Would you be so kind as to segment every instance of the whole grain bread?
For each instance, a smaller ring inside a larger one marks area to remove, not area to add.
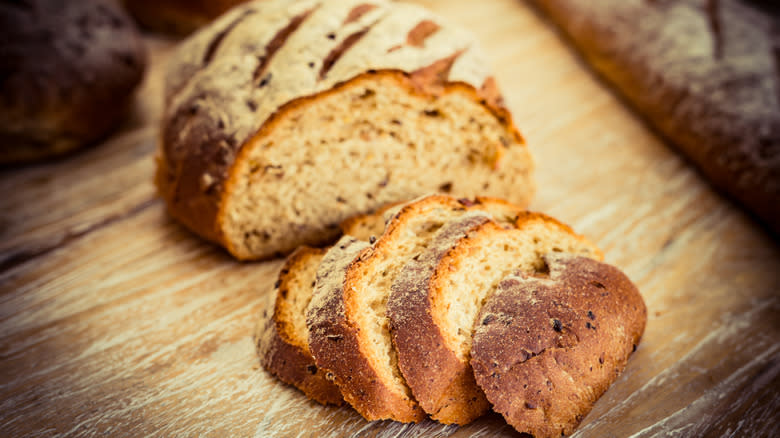
[[[479,198],[475,201],[455,199],[449,196],[438,195],[423,197],[400,207],[389,221],[382,235],[373,245],[356,254],[349,254],[352,260],[342,260],[343,276],[325,285],[317,285],[318,290],[329,297],[343,312],[326,312],[317,307],[323,303],[311,302],[309,309],[310,315],[315,311],[320,317],[319,326],[339,327],[340,342],[335,344],[322,332],[310,331],[310,345],[316,359],[333,357],[334,353],[326,349],[349,350],[349,360],[331,360],[320,365],[333,373],[346,400],[368,420],[391,419],[404,422],[414,422],[422,420],[425,414],[418,406],[397,367],[385,307],[392,281],[404,264],[422,250],[427,241],[445,223],[476,211],[485,211],[505,223],[515,217],[522,209],[499,199]],[[337,246],[330,251],[342,251]]]
[[[528,433],[538,438],[569,435],[624,368],[630,354],[636,347],[644,330],[646,319],[646,308],[641,296],[631,281],[618,269],[590,258],[560,253],[548,253],[543,256],[548,273],[520,271],[505,278],[480,311],[471,349],[471,363],[478,383],[494,407],[517,431]]]
[[[102,139],[118,125],[127,112],[134,90],[142,80],[146,62],[144,44],[130,17],[111,0],[62,1],[58,0],[0,1],[0,118],[0,164],[21,163],[59,156]]]
[[[499,199],[483,198],[472,200],[436,195],[380,209],[376,214],[354,217],[341,228],[363,233],[368,242],[346,235],[331,249],[302,249],[292,254],[281,271],[273,317],[266,313],[258,324],[260,344],[274,345],[257,349],[261,357],[291,347],[278,333],[292,333],[301,341],[302,307],[311,292],[305,319],[310,354],[295,354],[276,358],[305,357],[297,371],[285,369],[296,366],[296,360],[261,359],[280,376],[315,370],[318,381],[336,383],[344,398],[368,420],[387,419],[409,422],[424,420],[426,412],[443,423],[465,424],[485,412],[491,403],[519,431],[530,431],[540,436],[551,433],[570,432],[619,373],[644,329],[645,311],[643,300],[628,279],[618,269],[589,260],[603,258],[599,249],[566,226],[543,214],[528,212]],[[530,331],[532,326],[515,327],[512,311],[522,313],[529,304],[544,311],[528,311],[535,319],[553,315],[552,330],[561,335],[554,339],[554,360],[567,359],[567,363],[530,365],[522,371],[538,380],[519,381],[513,366],[544,355],[549,333]],[[601,368],[573,374],[568,388],[560,381],[546,388],[551,394],[537,397],[516,389],[521,385],[539,384],[538,377],[571,374],[570,365],[590,366],[595,359]],[[532,282],[535,278],[552,288],[533,298],[515,293],[512,281]],[[542,347],[534,351],[512,334],[514,329]],[[509,326],[505,340],[492,325],[495,318]],[[585,286],[598,289],[598,296],[580,291]],[[311,282],[313,266],[320,260],[315,283]],[[579,334],[577,324],[594,333]],[[494,372],[499,365],[509,370],[500,375]],[[583,339],[575,344],[569,331]],[[267,323],[273,319],[291,324]],[[576,317],[583,311],[588,320]],[[534,410],[540,402],[541,416]]]
[[[602,258],[601,252],[592,244],[566,226],[543,214],[523,212],[515,216],[509,227],[490,221],[484,221],[468,229],[451,222],[429,241],[424,251],[407,263],[392,283],[392,293],[387,304],[387,313],[400,369],[417,401],[431,417],[443,423],[467,424],[489,410],[489,403],[475,381],[469,361],[472,332],[481,305],[490,296],[501,279],[513,271],[535,272],[544,266],[541,255],[551,250]]]
[[[326,249],[300,247],[288,257],[281,269],[276,283],[274,304],[270,310],[266,309],[259,320],[255,337],[257,351],[261,364],[271,373],[284,382],[295,386],[318,403],[339,405],[343,404],[343,399],[337,386],[325,377],[325,372],[317,367],[308,346],[308,334],[305,318],[305,311],[312,296],[317,269],[325,254]]]
[[[770,226],[776,233],[780,233],[780,60],[780,5],[776,2],[751,0],[605,1],[577,0],[535,0],[538,4],[562,27],[592,66],[617,88],[624,97],[659,131],[670,139],[716,188],[736,199]]]
[[[533,193],[530,155],[503,102],[476,41],[470,34],[417,6],[385,1],[346,0],[335,2],[268,0],[238,6],[187,39],[172,56],[166,79],[165,104],[156,182],[171,214],[198,235],[223,245],[238,259],[261,259],[290,251],[301,244],[322,244],[338,237],[338,223],[354,214],[371,211],[385,204],[437,191],[465,196],[481,194],[503,197],[524,207]]]

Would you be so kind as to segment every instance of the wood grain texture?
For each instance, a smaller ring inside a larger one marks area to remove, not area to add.
[[[194,237],[168,218],[151,185],[161,94],[162,67],[171,42],[150,39],[151,71],[137,99],[134,117],[106,143],[57,163],[1,171],[0,189],[0,436],[264,436],[488,437],[513,435],[500,416],[491,414],[462,429],[429,421],[416,425],[364,421],[351,409],[318,406],[295,389],[277,382],[259,367],[251,337],[255,318],[272,288],[281,260],[250,264],[236,263],[223,251]],[[493,61],[500,84],[537,161],[538,196],[532,207],[557,217],[593,239],[605,250],[607,261],[622,268],[638,286],[648,305],[649,317],[644,338],[625,371],[585,419],[575,435],[601,437],[647,436],[674,432],[686,436],[772,436],[780,427],[780,248],[739,209],[720,197],[592,76],[544,20],[523,3],[513,0],[484,2],[427,0],[420,2],[473,29]]]

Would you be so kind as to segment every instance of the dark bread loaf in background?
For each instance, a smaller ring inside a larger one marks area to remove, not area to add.
[[[146,62],[143,41],[130,17],[112,0],[26,0],[0,2],[0,140],[0,164],[26,162],[59,155],[101,139],[117,126],[126,112],[134,89],[142,80]]]
[[[157,31],[178,34],[186,34],[208,23],[232,7],[247,0],[123,0],[123,4],[136,20],[146,28]]]
[[[630,1],[620,0],[535,0],[566,32],[594,68],[616,86],[625,98],[639,110],[655,128],[670,139],[693,162],[715,187],[737,199],[773,229],[780,234],[780,3],[765,1],[727,0]]]

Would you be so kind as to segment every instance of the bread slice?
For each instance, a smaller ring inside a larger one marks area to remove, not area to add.
[[[624,368],[631,352],[635,350],[645,326],[646,310],[642,297],[628,278],[616,268],[588,258],[557,253],[547,253],[543,258],[550,274],[534,276],[522,271],[505,278],[481,309],[471,348],[471,361],[477,381],[496,410],[518,431],[528,433],[538,438],[569,435]]]
[[[270,311],[264,310],[257,327],[256,341],[257,351],[261,364],[271,373],[284,382],[295,386],[312,399],[323,404],[343,405],[343,399],[337,386],[325,378],[325,372],[317,367],[308,347],[308,333],[305,322],[305,310],[311,300],[317,268],[324,256],[326,249],[302,247],[290,255],[281,269],[275,286],[274,303]]]
[[[354,255],[352,260],[341,260],[339,278],[326,284],[317,284],[318,293],[327,296],[332,308],[342,310],[329,312],[320,308],[326,301],[312,302],[309,308],[309,317],[318,313],[317,330],[313,330],[312,321],[308,321],[310,346],[319,366],[332,372],[346,400],[368,420],[391,419],[404,422],[420,421],[425,415],[417,405],[399,370],[384,309],[393,279],[405,264],[422,251],[430,239],[446,223],[477,211],[485,211],[501,223],[508,224],[523,210],[502,200],[487,198],[473,200],[458,200],[449,196],[438,195],[425,197],[405,205],[391,218],[384,232],[374,245]],[[342,243],[330,252],[343,252]]]
[[[464,233],[439,233],[419,256],[409,260],[392,283],[392,293],[387,304],[387,314],[391,323],[393,342],[398,355],[399,367],[418,402],[431,417],[443,423],[467,424],[489,410],[489,404],[475,381],[469,362],[472,331],[480,308],[503,277],[518,269],[524,272],[535,272],[545,267],[541,256],[551,250],[602,258],[596,247],[564,225],[545,215],[525,212],[514,216],[513,227],[502,226],[494,221],[488,221]]]
[[[270,307],[271,311],[264,309],[256,326],[255,340],[261,363],[268,371],[284,382],[295,386],[311,398],[323,404],[343,405],[343,398],[335,383],[325,378],[325,372],[318,368],[308,346],[308,330],[306,326],[306,311],[313,294],[317,270],[325,254],[327,249],[302,246],[289,255],[281,269],[274,287],[275,292]],[[361,235],[357,239],[368,241],[374,236],[381,235],[384,228],[384,212],[395,205],[388,205],[373,213],[356,216],[341,224],[341,229]]]
[[[531,157],[503,102],[476,41],[471,35],[418,6],[398,2],[351,0],[328,2],[309,0],[266,0],[236,7],[188,39],[173,53],[166,79],[165,104],[156,182],[171,214],[198,235],[218,243],[240,260],[261,259],[288,252],[302,244],[321,244],[337,238],[340,221],[357,213],[372,211],[385,204],[435,192],[469,196],[480,194],[502,197],[524,207],[533,194]]]

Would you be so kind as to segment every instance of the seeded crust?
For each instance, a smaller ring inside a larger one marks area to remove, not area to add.
[[[603,257],[596,247],[564,225],[542,214],[524,212],[516,214],[510,227],[487,221],[471,228],[445,227],[432,239],[423,253],[408,262],[393,283],[387,311],[400,368],[416,399],[427,413],[442,423],[467,424],[489,410],[489,403],[475,381],[469,362],[468,352],[473,324],[480,306],[496,284],[507,274],[519,268],[529,271],[542,267],[540,252],[554,248],[560,251],[576,252],[597,258]],[[455,312],[459,315],[455,318],[447,317]]]
[[[156,183],[171,215],[202,237],[218,243],[240,260],[261,259],[288,252],[302,244],[324,244],[338,237],[338,223],[354,214],[372,211],[389,202],[395,202],[437,191],[465,196],[484,194],[506,198],[519,205],[527,205],[534,191],[531,176],[533,164],[524,141],[515,126],[473,37],[417,6],[380,0],[331,2],[268,0],[238,6],[186,40],[172,56],[166,80],[165,105]]]
[[[263,366],[271,373],[284,382],[295,386],[312,399],[322,404],[343,405],[343,399],[337,386],[325,378],[325,372],[317,367],[309,349],[307,337],[301,337],[295,326],[299,323],[293,319],[305,317],[303,313],[298,314],[294,311],[296,307],[292,300],[301,300],[308,304],[314,284],[316,269],[325,254],[325,249],[301,247],[290,255],[280,271],[276,286],[275,298],[272,312],[265,309],[258,323],[258,331],[256,337],[257,353]]]
[[[381,237],[370,247],[365,249],[348,261],[343,261],[344,280],[316,287],[343,306],[343,314],[324,311],[320,313],[322,326],[338,326],[340,339],[339,355],[348,354],[350,360],[330,358],[328,365],[318,364],[332,371],[346,400],[368,420],[389,419],[405,422],[421,421],[425,415],[414,400],[394,362],[394,353],[384,306],[390,291],[391,280],[400,268],[420,250],[414,245],[424,245],[437,229],[451,220],[476,212],[486,212],[503,224],[510,224],[524,210],[502,200],[490,198],[478,198],[474,201],[442,195],[431,195],[390,210],[395,211]],[[310,330],[310,345],[317,358],[314,342],[325,343],[321,335],[318,342]],[[313,300],[309,309],[310,314],[317,309],[318,304]],[[323,358],[333,353],[323,352]],[[387,280],[380,274],[383,269]]]
[[[624,368],[629,356],[639,342],[646,323],[646,307],[639,292],[629,279],[615,267],[587,258],[550,252],[545,257],[550,276],[535,277],[522,272],[506,277],[481,309],[471,349],[471,361],[477,381],[496,410],[519,432],[529,433],[538,438],[569,435]]]
[[[146,56],[143,41],[131,18],[111,0],[26,0],[0,2],[0,131],[0,164],[30,162],[62,155],[100,140],[116,128],[126,114],[134,91],[142,80],[146,65]]]

